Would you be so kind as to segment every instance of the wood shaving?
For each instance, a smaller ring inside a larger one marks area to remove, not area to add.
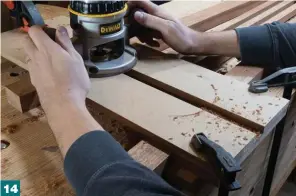
[[[12,134],[18,131],[19,130],[19,126],[16,124],[12,124],[10,125],[9,125],[1,129],[1,132],[10,135],[8,134]]]

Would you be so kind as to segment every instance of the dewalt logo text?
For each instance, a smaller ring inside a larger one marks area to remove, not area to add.
[[[102,36],[103,35],[114,33],[120,31],[121,27],[121,23],[119,22],[115,23],[106,25],[102,25],[100,28],[100,32]]]

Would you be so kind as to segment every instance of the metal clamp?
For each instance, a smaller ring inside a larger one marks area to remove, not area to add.
[[[195,151],[199,152],[203,152],[212,164],[215,169],[218,176],[220,180],[219,195],[220,196],[226,196],[228,195],[230,191],[234,191],[240,189],[241,187],[240,183],[235,179],[236,177],[236,173],[240,171],[241,171],[241,167],[239,163],[232,157],[232,155],[219,145],[209,139],[202,133],[198,133],[193,136],[191,140],[191,144]]]
[[[282,87],[290,86],[294,88],[296,87],[296,67],[291,67],[283,69],[282,69],[276,72],[261,80],[251,82],[251,83],[248,90],[253,93],[260,93],[267,92],[269,87],[273,87],[284,86]]]

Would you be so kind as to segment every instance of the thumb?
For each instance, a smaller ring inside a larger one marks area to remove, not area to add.
[[[55,41],[64,49],[68,52],[69,52],[74,49],[73,45],[71,41],[66,28],[62,26],[61,26],[57,28],[56,35],[56,39]]]
[[[135,20],[140,24],[144,26],[158,31],[163,32],[166,30],[167,26],[167,20],[160,18],[156,16],[151,15],[147,13],[139,11],[136,11],[134,15]]]

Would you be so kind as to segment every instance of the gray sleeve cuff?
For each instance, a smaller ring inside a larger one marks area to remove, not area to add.
[[[261,26],[257,26],[242,28],[237,28],[236,31],[238,37],[241,55],[242,63],[250,65],[265,66],[275,70],[280,69],[287,67],[295,66],[296,58],[296,24],[290,23],[286,23],[274,22],[272,23]]]
[[[117,162],[127,160],[132,160],[125,150],[118,144],[108,132],[100,131],[93,131],[83,135],[72,144],[65,157],[64,166],[64,170],[67,177],[70,183],[75,190],[78,195],[83,195],[84,190],[94,174],[105,166]]]
[[[274,61],[274,53],[273,48],[275,47],[271,35],[269,28],[265,25],[263,26],[259,26],[240,28],[235,29],[238,37],[240,49],[242,63],[250,65],[258,65],[265,66],[269,65],[269,66],[273,65]]]

